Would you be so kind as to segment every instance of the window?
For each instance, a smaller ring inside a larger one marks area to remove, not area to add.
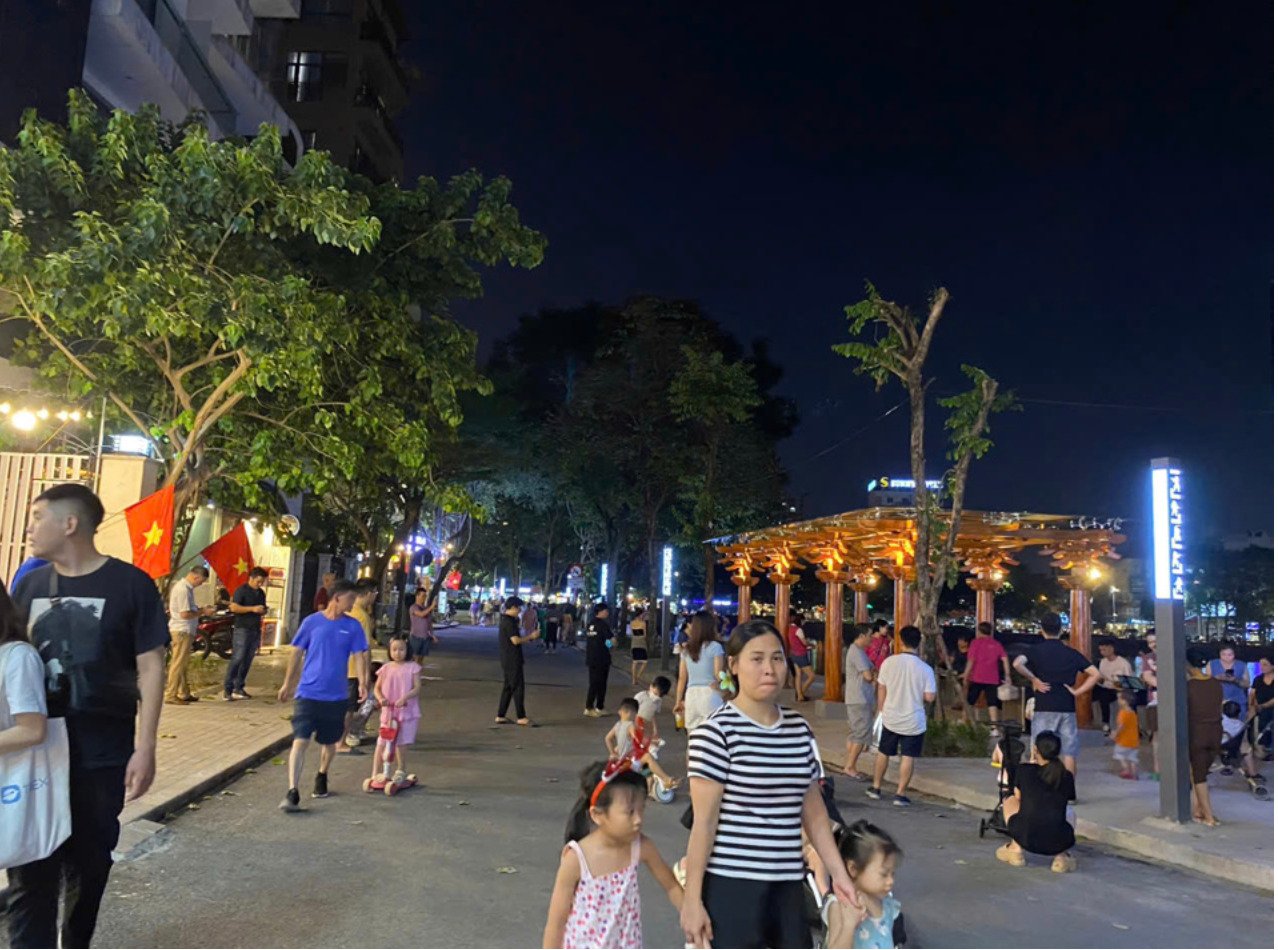
[[[288,54],[286,73],[289,100],[298,102],[316,101],[322,98],[323,92],[322,77],[325,53],[317,52],[293,51]]]

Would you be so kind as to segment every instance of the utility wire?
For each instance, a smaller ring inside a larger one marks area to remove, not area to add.
[[[806,464],[831,452],[869,429],[889,416],[903,406],[907,400],[903,399],[888,410],[864,426],[804,460],[798,464]]]

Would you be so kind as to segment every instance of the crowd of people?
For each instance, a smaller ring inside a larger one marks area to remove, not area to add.
[[[619,629],[629,634],[632,686],[642,687],[615,706],[616,720],[603,738],[607,758],[587,767],[569,819],[543,936],[546,947],[626,947],[643,945],[637,870],[646,866],[673,903],[689,946],[888,947],[903,943],[904,916],[892,889],[902,851],[887,831],[867,822],[843,823],[806,719],[780,701],[787,687],[803,703],[813,687],[813,649],[798,618],[783,631],[759,618],[736,624],[705,609],[680,618],[673,635],[679,676],[644,683],[649,615],[640,610],[613,621],[611,606],[588,607],[582,626],[586,718],[603,717]],[[123,804],[145,793],[154,779],[157,728],[162,704],[194,702],[181,658],[201,614],[193,595],[209,572],[194,568],[171,587],[168,609],[145,573],[96,549],[94,538],[104,508],[87,487],[63,484],[46,490],[32,504],[27,535],[32,554],[47,562],[26,571],[9,594],[0,585],[0,672],[6,717],[0,721],[0,754],[35,749],[62,738],[69,758],[68,829],[62,840],[30,844],[8,866],[10,946],[88,946],[111,868]],[[1053,872],[1075,870],[1072,810],[1078,779],[1078,697],[1096,700],[1120,776],[1137,779],[1140,744],[1157,734],[1158,662],[1153,637],[1133,665],[1102,641],[1097,664],[1061,642],[1059,616],[1043,617],[1040,641],[1011,658],[986,625],[980,625],[958,668],[968,715],[984,704],[993,733],[1002,731],[1003,689],[1017,672],[1030,685],[1029,762],[1001,763],[1009,791],[999,807],[1009,839],[995,855],[1008,866],[1024,866],[1027,853],[1049,856]],[[365,788],[394,788],[416,781],[409,762],[421,719],[422,661],[437,641],[429,591],[416,591],[405,631],[391,635],[384,662],[373,663],[375,584],[327,575],[292,642],[278,701],[292,701],[292,744],[281,811],[297,813],[310,744],[320,746],[310,797],[328,796],[328,772],[337,754],[359,755],[364,722],[377,710],[379,731]],[[848,729],[846,774],[880,800],[890,758],[900,758],[892,805],[907,809],[914,763],[925,745],[928,705],[938,700],[938,678],[920,655],[921,631],[878,621],[851,629],[842,656]],[[1195,821],[1217,825],[1206,781],[1211,770],[1236,763],[1250,777],[1272,747],[1273,665],[1264,658],[1255,677],[1227,646],[1208,662],[1189,658],[1189,745]],[[496,723],[536,726],[525,707],[524,649],[538,642],[547,653],[576,646],[578,609],[570,604],[532,605],[512,596],[494,606],[475,600],[473,618],[496,621],[502,684]],[[260,640],[266,572],[256,568],[230,597],[235,643],[221,691],[224,702],[247,700],[246,679]],[[671,865],[642,831],[646,802],[687,783],[687,853]],[[686,780],[662,763],[660,713],[672,693],[674,718],[688,733]],[[875,757],[869,772],[859,767],[867,751]]]

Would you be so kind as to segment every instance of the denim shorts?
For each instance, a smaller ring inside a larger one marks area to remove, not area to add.
[[[1077,717],[1075,712],[1035,712],[1032,719],[1031,734],[1031,745],[1040,733],[1047,731],[1055,732],[1061,741],[1061,756],[1077,757],[1079,748]]]

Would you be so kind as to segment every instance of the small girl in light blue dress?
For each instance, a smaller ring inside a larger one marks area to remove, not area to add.
[[[892,895],[896,865],[902,853],[895,841],[885,832],[863,819],[844,830],[838,838],[840,853],[859,894],[862,907],[859,911],[835,901],[828,901],[823,914],[827,927],[826,946],[832,948],[893,948],[896,944],[894,940],[894,927],[901,912],[900,902]]]

